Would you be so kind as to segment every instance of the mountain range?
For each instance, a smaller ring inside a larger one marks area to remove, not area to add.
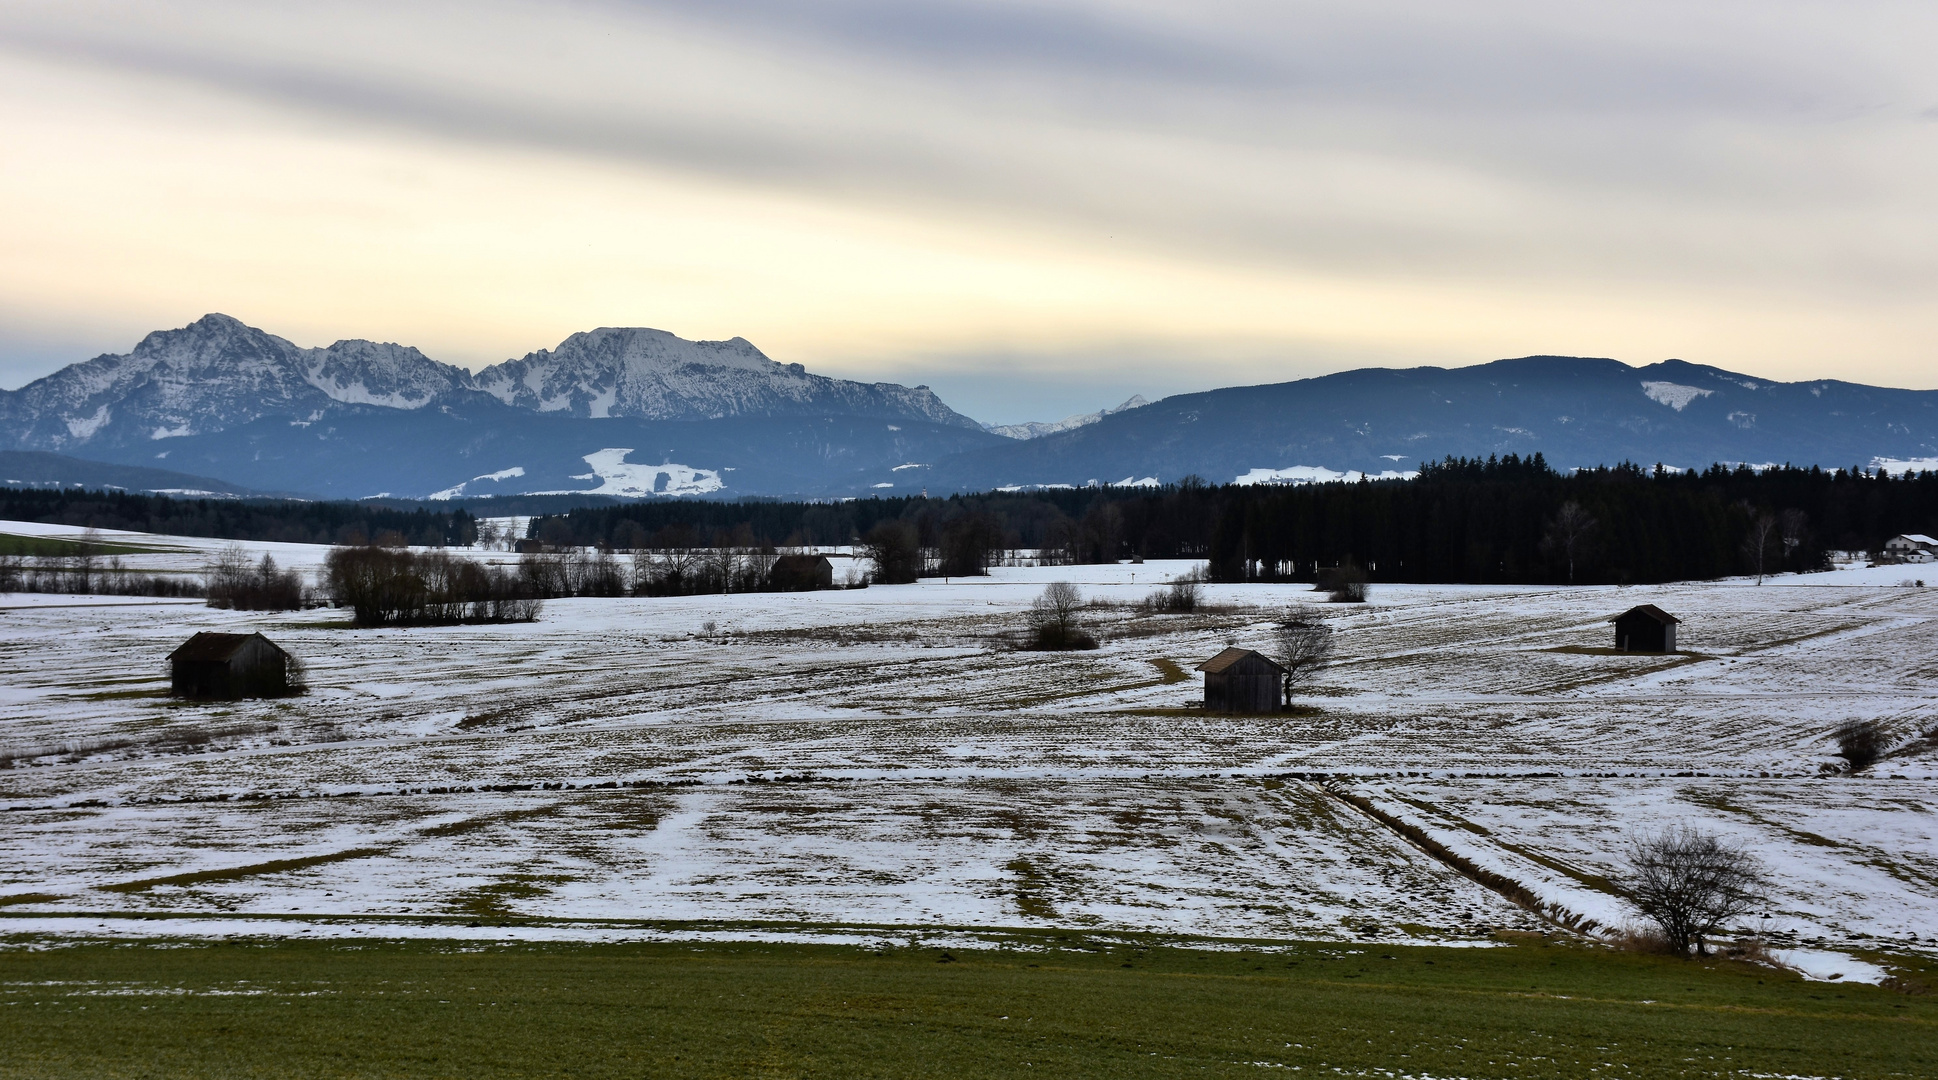
[[[1608,359],[1543,356],[1459,368],[1365,369],[1288,382],[1180,395],[1042,423],[988,427],[948,407],[930,388],[834,379],[771,360],[746,340],[691,341],[649,328],[599,328],[473,374],[402,345],[351,339],[308,349],[223,315],[208,315],[184,328],[151,333],[127,353],[86,359],[0,397],[0,451],[38,452],[35,481],[242,494],[274,490],[328,497],[450,498],[539,493],[657,496],[836,498],[881,493],[1174,482],[1192,474],[1213,482],[1276,483],[1405,474],[1427,459],[1540,451],[1559,468],[1632,461],[1695,468],[1718,462],[1859,465],[1938,462],[1938,391],[1897,390],[1829,380],[1782,384],[1676,359],[1638,368]],[[124,471],[87,479],[90,461]]]

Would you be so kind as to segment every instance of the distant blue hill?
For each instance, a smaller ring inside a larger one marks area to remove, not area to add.
[[[1887,389],[1831,380],[1782,384],[1676,360],[1638,368],[1613,360],[1545,356],[1506,360],[1465,368],[1363,369],[1298,381],[1179,395],[1063,433],[960,454],[925,470],[930,487],[942,490],[985,489],[1009,485],[1110,483],[1148,478],[1170,483],[1193,473],[1215,484],[1300,468],[1373,474],[1409,470],[1442,457],[1541,452],[1560,470],[1628,461],[1693,469],[1717,462],[1868,467],[1880,460],[1938,459],[1938,391]]]
[[[247,498],[287,495],[302,497],[299,493],[262,491],[214,478],[142,466],[119,465],[36,451],[0,451],[0,485],[15,487],[50,488],[76,487],[171,495],[181,497],[224,497]]]

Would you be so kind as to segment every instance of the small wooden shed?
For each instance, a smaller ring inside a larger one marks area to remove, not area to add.
[[[1231,647],[1197,666],[1196,670],[1204,672],[1204,706],[1207,711],[1223,713],[1275,713],[1282,709],[1284,669],[1281,665],[1256,651]]]
[[[1616,648],[1623,651],[1654,653],[1672,653],[1677,651],[1676,628],[1680,619],[1653,605],[1644,604],[1633,608],[1609,620],[1615,627]]]
[[[779,556],[769,572],[769,587],[779,591],[806,591],[832,589],[834,581],[833,566],[825,555],[795,555]]]
[[[171,692],[177,696],[201,699],[225,699],[280,696],[290,692],[291,657],[284,650],[259,633],[246,634],[198,632],[168,656],[171,666]]]

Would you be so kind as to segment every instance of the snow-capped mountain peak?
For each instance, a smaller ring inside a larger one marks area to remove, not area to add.
[[[654,328],[606,328],[573,334],[555,347],[483,369],[473,380],[477,388],[512,406],[592,418],[625,417],[667,420],[715,419],[727,416],[833,414],[921,419],[953,426],[976,427],[975,422],[947,407],[926,387],[910,388],[888,383],[866,384],[809,374],[802,365],[776,363],[743,338],[693,342]]]
[[[1128,411],[1151,403],[1141,395],[1135,395],[1115,408],[1109,408],[1090,413],[1076,414],[1054,422],[1030,422],[1008,425],[983,425],[985,431],[1013,439],[1023,440],[1032,439],[1093,424],[1107,416]]]
[[[306,381],[335,401],[407,409],[421,408],[439,395],[471,386],[470,376],[460,368],[434,361],[413,347],[355,339],[338,341],[327,348],[304,350]]]

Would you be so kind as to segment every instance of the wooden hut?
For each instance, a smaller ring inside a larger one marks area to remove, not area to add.
[[[769,587],[778,591],[807,591],[832,589],[834,581],[833,566],[825,555],[795,555],[779,556],[769,572]]]
[[[1196,670],[1204,672],[1204,706],[1207,711],[1223,713],[1274,713],[1282,709],[1284,667],[1256,651],[1231,647],[1198,665]]]
[[[1645,604],[1633,608],[1609,620],[1615,627],[1616,649],[1629,652],[1672,653],[1677,651],[1676,629],[1679,619],[1655,606]]]
[[[290,692],[291,658],[284,650],[259,633],[245,634],[198,632],[168,656],[171,666],[171,692],[177,696],[202,699],[225,699],[280,696]]]

